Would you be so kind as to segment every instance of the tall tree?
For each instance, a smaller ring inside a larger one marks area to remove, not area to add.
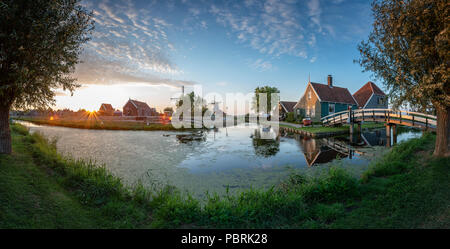
[[[258,112],[260,112],[260,102],[259,94],[267,94],[267,100],[266,98],[267,103],[266,110],[270,115],[271,108],[271,104],[272,100],[271,97],[273,93],[280,93],[280,92],[276,87],[264,86],[263,87],[259,87],[255,88],[255,96],[254,96],[252,105],[254,110]],[[278,103],[274,103],[273,106],[278,105]]]
[[[94,26],[92,14],[79,4],[80,0],[1,0],[0,5],[0,134],[0,153],[11,153],[11,138],[9,124],[9,114],[11,107],[22,109],[33,107],[44,107],[54,102],[54,91],[57,87],[72,92],[78,85],[71,76],[76,64],[79,63],[79,55],[81,51],[81,45],[89,40],[90,34]]]
[[[373,29],[366,41],[361,42],[358,48],[362,57],[357,62],[367,71],[372,71],[375,77],[382,80],[389,91],[389,94],[395,108],[406,102],[425,111],[431,106],[437,111],[437,135],[434,156],[449,156],[450,124],[450,86],[449,79],[450,47],[449,43],[450,29],[448,0],[376,0],[371,4],[374,18]]]

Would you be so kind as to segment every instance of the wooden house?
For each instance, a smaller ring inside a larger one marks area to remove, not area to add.
[[[321,118],[331,114],[347,110],[350,108],[357,109],[357,103],[347,88],[338,87],[333,85],[332,76],[328,74],[328,84],[324,84],[309,82],[303,95],[294,107],[294,115],[297,116],[301,115],[303,116],[310,117],[312,121],[319,122]]]
[[[279,114],[280,120],[285,120],[289,112],[294,112],[294,107],[297,103],[298,102],[284,101],[280,101],[279,104]]]
[[[368,83],[367,83],[356,92],[352,95],[357,102],[359,108],[366,109],[387,109],[388,107],[388,99],[385,93],[374,83],[369,81]]]
[[[127,103],[124,105],[123,110],[123,115],[126,116],[142,116],[140,117],[147,116],[153,116],[158,115],[155,108],[150,108],[147,103],[135,100],[129,99]]]
[[[99,115],[108,116],[112,116],[114,115],[114,111],[115,111],[111,104],[102,103],[100,108],[99,109],[98,113]]]

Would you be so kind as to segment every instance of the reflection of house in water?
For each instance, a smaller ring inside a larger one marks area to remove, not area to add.
[[[382,146],[386,145],[386,136],[385,131],[381,130],[376,130],[374,131],[361,133],[361,138],[365,141],[366,145],[371,146]]]
[[[304,154],[308,166],[311,166],[315,164],[320,164],[329,162],[337,158],[344,158],[348,156],[341,153],[327,146],[320,140],[311,138],[303,137],[298,137],[299,144]]]

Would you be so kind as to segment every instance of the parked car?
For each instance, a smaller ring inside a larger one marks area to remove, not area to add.
[[[308,126],[312,124],[312,123],[311,119],[307,117],[308,118],[304,118],[303,120],[303,124],[304,126]]]

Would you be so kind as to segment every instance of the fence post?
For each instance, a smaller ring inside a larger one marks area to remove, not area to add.
[[[413,114],[412,116],[412,124],[414,127],[414,120],[415,116]]]
[[[375,121],[375,111],[373,109],[373,121]]]
[[[400,123],[402,123],[402,116],[401,111],[399,111],[400,117]]]
[[[428,117],[426,115],[426,129],[428,129]]]

